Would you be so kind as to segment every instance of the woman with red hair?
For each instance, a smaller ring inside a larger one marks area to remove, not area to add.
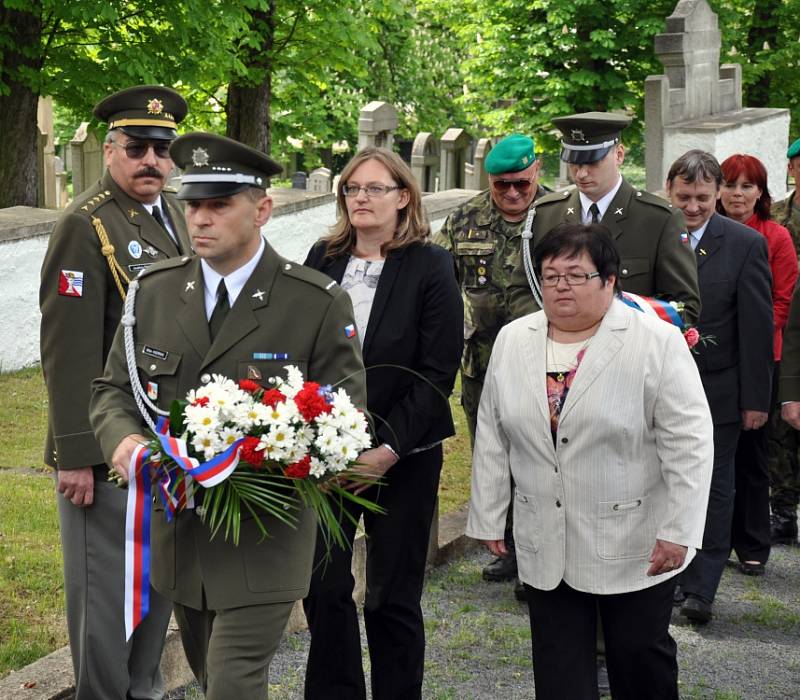
[[[769,265],[772,273],[772,294],[774,317],[773,353],[775,364],[773,375],[773,405],[768,423],[762,428],[741,433],[736,455],[736,490],[732,528],[731,544],[739,559],[742,572],[751,575],[763,575],[770,550],[769,483],[768,462],[769,442],[773,421],[779,418],[781,412],[775,410],[783,334],[798,273],[797,257],[790,234],[786,228],[770,219],[771,198],[768,190],[766,169],[760,160],[751,155],[735,154],[721,163],[724,180],[717,205],[719,212],[760,232],[767,240]]]

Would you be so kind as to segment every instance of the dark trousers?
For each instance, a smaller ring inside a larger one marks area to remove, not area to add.
[[[708,602],[713,602],[725,564],[730,552],[730,537],[734,506],[735,458],[737,447],[737,440],[740,440],[740,423],[714,424],[714,462],[703,538],[702,549],[698,550],[693,560],[680,576],[680,582],[684,593],[697,596]]]
[[[386,511],[385,516],[363,512],[367,551],[364,617],[371,664],[372,700],[413,700],[421,698],[425,645],[421,600],[429,536],[443,458],[442,447],[438,446],[403,458],[387,473],[384,486],[370,488],[364,495],[378,502]],[[329,561],[324,561],[324,545],[318,536],[317,560],[309,595],[304,602],[311,638],[306,674],[305,695],[306,700],[364,700],[366,696],[357,610],[352,598],[354,581],[351,571],[352,551],[334,547]],[[342,525],[351,543],[355,535],[355,525],[343,516]],[[361,514],[361,508],[348,503],[347,509],[356,521]]]
[[[544,591],[525,585],[530,614],[535,691],[537,700],[597,700],[596,635],[598,616],[602,620],[611,693],[614,700],[678,700],[676,644],[668,632],[675,581],[670,579],[652,587],[628,593],[605,595],[578,592],[563,581],[553,591]]]
[[[735,491],[734,510],[731,534],[731,546],[741,561],[755,561],[767,563],[771,548],[769,491],[769,422],[759,430],[742,431],[737,448],[735,463]],[[780,364],[776,363],[773,372],[772,396],[776,398]],[[771,412],[778,410],[773,402]]]

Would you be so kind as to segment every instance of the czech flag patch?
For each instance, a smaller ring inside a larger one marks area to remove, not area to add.
[[[680,233],[680,242],[683,244],[689,244],[689,236],[688,232],[685,231]]]
[[[344,332],[347,338],[353,338],[356,334],[356,330],[354,324],[350,324],[346,326],[345,325]]]
[[[84,273],[81,271],[67,270],[60,270],[58,290],[59,295],[77,297],[82,297],[83,293],[83,287]]]

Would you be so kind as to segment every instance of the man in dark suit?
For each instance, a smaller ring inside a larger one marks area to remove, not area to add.
[[[59,219],[49,241],[41,272],[41,359],[49,401],[49,425],[44,461],[56,470],[57,496],[64,565],[67,620],[78,700],[160,699],[165,694],[158,667],[170,613],[170,603],[152,591],[150,617],[126,645],[122,610],[123,600],[125,493],[107,480],[108,469],[89,423],[90,382],[102,373],[113,335],[119,323],[129,280],[156,261],[191,252],[183,214],[175,197],[162,192],[173,164],[167,149],[188,109],[180,94],[163,86],[137,86],[109,95],[94,108],[94,115],[110,126],[103,146],[107,171],[101,180],[74,200]]]
[[[734,460],[739,431],[760,428],[766,422],[770,401],[772,361],[772,324],[771,278],[765,238],[756,231],[714,212],[723,177],[719,164],[711,154],[692,149],[672,164],[667,177],[666,189],[672,204],[683,212],[697,261],[702,309],[698,323],[698,332],[712,341],[698,344],[695,357],[714,421],[714,466],[702,548],[681,577],[680,591],[676,591],[676,602],[682,602],[681,614],[696,623],[705,624],[712,618],[712,605],[723,569],[729,553],[734,491]]]
[[[562,134],[561,160],[567,163],[575,188],[546,195],[533,203],[532,241],[523,239],[522,245],[532,249],[544,235],[561,223],[601,223],[609,228],[620,255],[620,285],[624,291],[680,302],[684,305],[683,316],[689,322],[696,321],[700,308],[696,268],[681,215],[662,199],[633,187],[621,176],[620,169],[624,161],[625,150],[621,140],[623,130],[631,121],[629,117],[614,113],[591,112],[557,118],[552,121]],[[519,255],[508,289],[508,301],[512,317],[517,318],[538,309],[526,275],[523,257]]]
[[[272,202],[265,191],[268,179],[282,168],[262,153],[224,137],[195,132],[177,140],[169,150],[184,174],[178,197],[186,201],[187,224],[198,257],[175,259],[149,269],[139,278],[135,312],[136,371],[161,410],[218,373],[232,379],[259,380],[266,389],[269,377],[284,373],[284,365],[296,365],[308,380],[343,386],[358,407],[366,403],[363,365],[357,339],[351,331],[353,316],[349,296],[324,275],[281,258],[259,235],[271,212]],[[270,536],[264,539],[254,518],[243,517],[238,547],[220,535],[214,538],[195,510],[183,510],[170,523],[158,512],[152,523],[152,575],[154,588],[173,601],[186,655],[209,700],[263,700],[267,693],[267,670],[295,601],[306,595],[312,570],[316,528],[313,511],[301,508],[296,530],[274,517],[259,516]],[[92,423],[104,453],[117,472],[127,475],[131,453],[141,441],[144,422],[132,394],[122,328],[116,334],[104,375],[96,381],[92,402]]]

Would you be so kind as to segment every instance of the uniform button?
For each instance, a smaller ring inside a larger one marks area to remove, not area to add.
[[[286,263],[288,264],[285,264],[284,269],[288,271],[289,270],[292,268],[291,264]]]
[[[568,438],[563,436],[561,440],[562,444],[567,444],[568,442]]]
[[[208,373],[201,375],[200,380],[202,384],[207,384],[211,381],[211,377]]]
[[[561,507],[561,503],[560,500],[557,500],[556,503],[556,507],[559,508]]]
[[[151,364],[149,367],[150,371],[154,371],[157,369],[157,365],[155,364]]]
[[[622,274],[628,274],[628,270],[625,268],[624,268],[621,270]]]

